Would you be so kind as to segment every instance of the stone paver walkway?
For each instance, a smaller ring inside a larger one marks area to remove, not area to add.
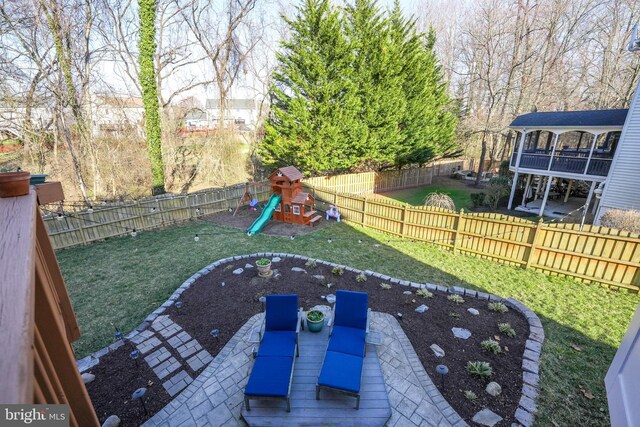
[[[163,386],[170,396],[175,396],[189,385],[194,380],[184,368],[188,365],[192,371],[196,372],[213,360],[212,356],[194,339],[178,325],[170,319],[169,315],[161,315],[152,323],[149,329],[142,331],[130,339],[137,347],[145,361],[162,382]],[[169,348],[173,349],[174,354],[177,353],[177,357],[173,355]]]
[[[252,317],[234,336],[198,377],[194,380],[170,403],[145,423],[144,427],[205,426],[244,426],[241,416],[243,401],[243,391],[253,364],[252,350],[259,345],[251,342],[246,338],[252,336],[251,332],[262,320],[262,313]],[[377,347],[381,365],[392,409],[392,416],[386,425],[390,427],[416,426],[439,427],[459,427],[467,425],[447,403],[430,380],[405,334],[394,317],[385,313],[371,312],[371,330],[380,332],[382,336],[382,344]],[[180,381],[187,379],[180,376]],[[173,378],[179,378],[177,373]]]

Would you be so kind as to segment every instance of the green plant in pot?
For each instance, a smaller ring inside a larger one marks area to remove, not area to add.
[[[271,270],[271,260],[270,260],[266,258],[262,258],[256,261],[256,266],[258,270],[258,273],[260,277],[270,277],[273,273]]]
[[[324,324],[324,320],[325,316],[323,312],[318,310],[312,310],[307,313],[307,327],[310,332],[318,332],[322,330]]]

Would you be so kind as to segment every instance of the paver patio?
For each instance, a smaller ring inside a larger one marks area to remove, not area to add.
[[[202,426],[229,426],[246,425],[242,418],[243,406],[243,392],[253,363],[252,350],[259,345],[250,341],[251,332],[262,320],[263,314],[256,314],[241,328],[197,378],[190,382],[174,400],[145,423],[145,427]],[[386,425],[390,427],[399,426],[459,427],[467,425],[443,398],[427,374],[397,320],[393,316],[383,313],[371,312],[371,330],[381,334],[381,343],[374,348],[369,344],[367,349],[378,356],[391,411],[391,415]],[[182,387],[191,379],[179,372],[171,378],[172,384],[168,387]],[[286,416],[286,409],[274,405],[274,415]],[[366,415],[367,408],[362,407],[357,415]],[[330,425],[332,416],[330,412],[324,421]],[[295,397],[292,397],[292,414],[296,407]],[[344,397],[348,407],[351,403],[352,398]],[[343,419],[335,424],[345,425]],[[301,345],[301,355],[305,351]]]

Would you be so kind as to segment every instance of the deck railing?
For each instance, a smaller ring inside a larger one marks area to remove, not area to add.
[[[79,337],[79,330],[54,252],[37,205],[38,196],[32,186],[31,193],[25,196],[0,199],[0,295],[0,383],[0,404],[66,404],[69,408],[69,425],[74,426],[99,426],[98,421],[85,387],[78,371],[71,343]]]
[[[528,169],[545,170],[600,176],[607,176],[613,159],[608,155],[602,158],[600,154],[595,154],[589,159],[589,153],[578,153],[574,152],[569,155],[563,152],[556,153],[552,158],[551,153],[545,152],[547,150],[527,150],[522,153],[520,161],[519,167]],[[516,166],[517,154],[514,152],[511,159],[511,166]]]

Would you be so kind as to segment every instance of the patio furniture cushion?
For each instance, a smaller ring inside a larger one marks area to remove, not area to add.
[[[245,395],[252,396],[263,396],[286,397],[288,394],[291,375],[293,364],[293,357],[257,357],[253,367],[245,389]]]
[[[366,330],[368,303],[368,293],[339,290],[336,293],[336,299],[334,323],[335,326],[344,326],[359,329]]]
[[[266,320],[265,331],[296,331],[298,319],[298,296],[294,294],[292,295],[266,295]]]
[[[365,351],[365,338],[366,332],[365,330],[342,326],[334,326],[327,350],[362,357],[364,357]]]
[[[325,357],[318,380],[319,385],[338,389],[356,393],[360,393],[360,386],[363,362],[363,358],[356,356],[331,351],[327,351]]]
[[[284,331],[267,331],[264,335],[258,351],[258,357],[268,356],[269,357],[274,356],[291,357],[295,356],[296,332]]]

